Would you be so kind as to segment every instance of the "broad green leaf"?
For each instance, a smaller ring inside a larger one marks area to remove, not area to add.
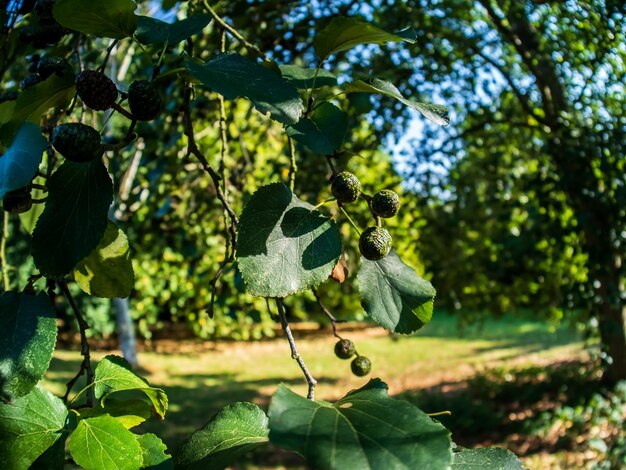
[[[445,126],[449,125],[450,119],[448,108],[442,105],[437,105],[409,100],[404,98],[396,87],[389,82],[377,79],[373,79],[370,84],[360,80],[352,83],[348,83],[344,85],[344,90],[349,93],[356,92],[361,92],[386,95],[396,99],[406,105],[418,111],[425,117],[438,125]]]
[[[295,124],[299,119],[303,111],[303,105],[297,90],[284,79],[273,71],[236,53],[221,53],[210,58],[203,65],[188,59],[185,65],[188,72],[205,86],[221,94],[230,101],[240,97],[245,97],[252,101],[255,107],[262,113],[269,113],[273,119],[285,124]]]
[[[142,44],[162,44],[175,45],[188,38],[199,33],[208,25],[212,18],[210,14],[201,14],[171,23],[167,23],[151,17],[143,16],[138,16],[137,23],[136,37]]]
[[[41,133],[39,127],[31,123],[23,123],[19,129],[11,145],[4,154],[0,156],[0,198],[3,198],[7,192],[29,185],[34,177],[41,162],[43,151],[47,148],[48,143]]]
[[[87,34],[102,37],[121,39],[132,36],[137,26],[137,18],[134,13],[137,6],[132,0],[57,0],[53,9],[53,14],[58,23],[67,28]]]
[[[54,307],[46,294],[42,293],[35,296],[24,293],[10,292],[4,292],[0,297],[0,319],[3,329],[3,333],[0,337],[0,398],[4,401],[11,401],[29,393],[47,370],[53,354],[57,334],[56,315]]]
[[[336,17],[322,31],[317,34],[314,40],[314,49],[316,54],[319,58],[324,59],[337,52],[350,49],[355,46],[361,44],[383,44],[389,42],[403,42],[414,43],[416,40],[416,33],[411,27],[396,33],[390,33],[379,28],[356,17]]]
[[[148,419],[152,416],[152,404],[150,400],[136,399],[125,399],[123,400],[109,399],[102,405],[91,408],[80,409],[80,418],[91,418],[105,415],[109,415],[114,418],[126,428],[130,429],[140,424]]]
[[[10,404],[0,404],[0,469],[25,470],[29,468],[34,461],[58,440],[62,437],[68,411],[63,402],[49,392],[35,386],[29,394],[17,399]]]
[[[144,393],[151,401],[157,415],[164,418],[168,405],[167,396],[163,390],[150,386],[148,381],[135,374],[126,360],[118,356],[109,355],[104,357],[97,367],[95,373],[95,397],[104,401],[110,394],[117,392],[132,390],[136,390]]]
[[[264,412],[254,404],[243,402],[228,405],[212,417],[210,421],[201,429],[193,433],[175,454],[174,459],[176,469],[199,470],[223,469],[231,463],[239,456],[263,444],[268,442],[268,421]]]
[[[387,386],[378,379],[374,379],[360,389],[349,392],[346,396],[333,404],[323,401],[311,401],[294,393],[282,384],[273,396],[269,411],[270,441],[278,446],[295,451],[304,456],[309,466],[322,469],[352,468],[357,469],[413,469],[448,470],[452,458],[450,432],[442,425],[408,402],[391,398],[387,393]]]
[[[15,110],[11,120],[15,122],[29,121],[39,125],[41,115],[53,107],[63,108],[68,105],[75,94],[74,76],[67,74],[60,77],[54,74],[47,79],[21,92],[15,104]]]
[[[22,226],[26,232],[32,235],[38,219],[45,209],[45,204],[33,204],[29,211],[19,214],[19,218]],[[47,196],[47,191],[44,191],[38,188],[31,188],[31,196],[34,198],[41,199]],[[36,177],[33,181],[33,183],[41,184],[45,184],[45,179],[41,177]]]
[[[479,449],[464,449],[459,452],[455,452],[453,458],[452,470],[519,470],[523,470],[524,468],[520,460],[511,452],[502,448],[483,448]]]
[[[174,468],[172,458],[170,455],[166,453],[167,448],[160,438],[153,434],[147,433],[136,437],[142,451],[143,459],[143,464],[142,468],[146,468],[152,470],[170,470]]]
[[[405,264],[393,249],[387,256],[380,260],[374,262],[361,256],[361,266],[358,274],[359,290],[363,307],[370,317],[380,325],[387,329],[399,334],[410,334],[420,329],[431,320],[433,309],[433,303],[436,292],[432,285],[417,274],[414,269]]]
[[[311,113],[310,118],[301,118],[299,122],[291,126],[286,129],[287,134],[295,140],[305,145],[315,152],[324,155],[330,155],[342,145],[348,124],[347,115],[340,109],[329,102],[325,102],[320,105]]]
[[[335,223],[309,204],[300,200],[283,183],[274,183],[261,188],[254,193],[242,213],[238,227],[237,248],[238,264],[248,291],[254,296],[275,297],[283,297],[318,286],[329,277],[341,254],[342,248],[339,231]]]
[[[78,425],[69,437],[68,447],[74,461],[83,468],[87,470],[116,470],[123,469],[127,470],[140,469],[143,461],[142,450],[133,433],[128,430],[112,417],[105,415],[105,416],[90,418],[79,421]]]
[[[97,247],[104,234],[108,221],[108,210],[112,200],[112,181],[100,158],[87,163],[64,162],[51,176],[48,186],[49,192],[44,211],[38,220],[32,236],[32,253],[37,268],[45,275],[55,277],[64,275],[72,271],[76,265]]]
[[[130,255],[130,250],[127,237],[116,225],[109,221],[108,225],[102,239],[94,251],[79,263],[74,270],[74,278],[83,291],[93,296],[111,298],[124,298],[129,296],[134,282],[134,275]]]
[[[11,100],[0,103],[0,124],[6,123],[12,120],[15,110],[16,100]]]
[[[66,457],[65,454],[65,446],[68,435],[67,431],[61,434],[61,438],[57,439],[55,443],[37,458],[30,467],[29,470],[64,470]]]
[[[332,73],[324,69],[320,69],[315,79],[316,69],[310,68],[304,68],[294,65],[280,65],[279,67],[282,75],[289,83],[298,89],[304,90],[302,89],[319,88],[325,86],[333,86],[337,85],[337,77]]]

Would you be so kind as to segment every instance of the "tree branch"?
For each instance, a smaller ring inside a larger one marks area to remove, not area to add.
[[[312,376],[306,366],[297,349],[295,341],[287,320],[282,299],[277,297],[276,301],[281,325],[290,345],[292,358],[296,360],[306,379],[308,387],[307,399],[314,400],[314,392],[317,381]]]
[[[324,314],[328,317],[331,322],[333,333],[333,335],[339,339],[344,339],[337,333],[337,329],[336,327],[337,323],[344,323],[346,320],[338,320],[328,309],[322,302],[317,290],[313,288],[312,291],[315,297],[318,304],[322,310]]]

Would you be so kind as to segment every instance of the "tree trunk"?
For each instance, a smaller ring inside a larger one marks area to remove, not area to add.
[[[626,380],[626,315],[623,307],[608,304],[604,304],[599,308],[598,316],[599,326],[602,346],[605,353],[609,356],[608,365],[604,371],[603,380],[608,384],[613,385],[621,380]]]
[[[123,299],[119,298],[112,299],[112,303],[116,311],[116,315],[117,331],[121,350],[124,358],[134,367],[138,366],[135,335],[133,322],[129,310],[129,303],[128,298]]]

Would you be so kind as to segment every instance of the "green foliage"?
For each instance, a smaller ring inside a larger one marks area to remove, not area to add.
[[[454,454],[451,470],[474,469],[494,470],[523,470],[522,464],[513,453],[505,449],[499,448],[483,448],[479,449],[462,449]]]
[[[448,469],[452,459],[450,434],[444,427],[407,402],[390,398],[387,394],[387,385],[375,378],[360,389],[351,392],[334,404],[321,401],[309,401],[292,392],[282,384],[272,399],[269,412],[270,441],[285,448],[294,450],[304,455],[310,465],[321,469],[348,468],[396,468],[400,469],[417,468]]]
[[[253,295],[268,297],[284,297],[308,289],[316,287],[327,279],[341,254],[341,239],[335,223],[309,204],[299,199],[284,184],[276,183],[261,188],[252,196],[242,213],[237,235],[238,253],[238,264],[248,291]]]
[[[57,332],[56,317],[53,305],[45,294],[41,293],[36,296],[25,293],[5,292],[0,297],[0,317],[6,333],[0,337],[0,399],[10,402],[29,393],[42,377],[49,365],[55,347]]]
[[[263,411],[255,405],[244,402],[228,405],[219,412],[204,426],[192,434],[189,438],[174,455],[175,468],[188,469],[222,469],[229,465],[239,456],[267,442],[269,433],[267,417]]]
[[[335,152],[342,144],[348,126],[347,115],[336,106],[328,102],[324,102],[314,109],[309,117],[302,118],[294,125],[287,128],[286,133],[295,140],[307,146],[314,152],[323,155],[329,155]]]
[[[135,437],[142,448],[143,461],[142,468],[146,468],[152,470],[170,470],[174,468],[171,456],[166,453],[166,447],[158,436],[151,433],[147,433]]]
[[[101,161],[97,159],[87,163],[77,163],[69,161],[63,163],[51,177],[48,186],[49,193],[45,208],[32,234],[33,256],[36,265],[41,272],[54,277],[64,275],[72,271],[77,264],[94,250],[104,235],[107,225],[108,210],[112,199],[112,184],[109,174]]]
[[[0,198],[4,198],[7,193],[29,185],[32,179],[35,175],[42,158],[42,154],[48,144],[43,137],[38,127],[30,123],[24,123],[20,127],[16,135],[8,149],[0,158]]]
[[[167,23],[151,17],[145,16],[138,16],[137,21],[137,29],[135,33],[138,40],[144,44],[160,44],[175,45],[201,32],[211,20],[211,14],[196,15],[173,23]]]
[[[121,39],[132,36],[137,26],[137,18],[134,13],[137,6],[132,0],[56,0],[53,10],[54,17],[62,26],[86,34],[102,37]]]
[[[423,279],[410,267],[404,263],[396,253],[394,250],[383,259],[376,261],[372,261],[362,258],[358,278],[362,304],[367,313],[380,325],[396,333],[409,334],[418,330],[430,321],[433,311],[433,300],[436,292],[432,285]]]
[[[16,123],[26,121],[38,124],[43,114],[53,107],[63,108],[67,106],[70,102],[75,93],[74,78],[71,74],[66,74],[60,77],[55,74],[43,81],[23,91],[19,96],[15,104],[14,111],[11,116],[11,122]]]

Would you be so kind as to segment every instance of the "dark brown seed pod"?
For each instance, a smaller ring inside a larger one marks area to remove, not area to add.
[[[87,107],[96,110],[104,110],[108,109],[114,105],[118,95],[117,89],[112,80],[100,72],[93,70],[85,70],[78,75],[76,79],[76,90],[79,96]]]
[[[134,118],[140,121],[149,121],[154,119],[158,116],[162,109],[162,100],[153,82],[145,80],[136,80],[130,86],[128,92],[128,101],[131,112]]]
[[[341,359],[348,359],[352,357],[356,352],[356,350],[353,342],[347,339],[341,339],[335,344],[334,351],[336,356]]]
[[[97,130],[87,125],[80,123],[66,123],[57,127],[52,137],[52,145],[59,153],[69,160],[80,163],[92,161],[93,159],[101,156],[103,151],[100,136]]]

